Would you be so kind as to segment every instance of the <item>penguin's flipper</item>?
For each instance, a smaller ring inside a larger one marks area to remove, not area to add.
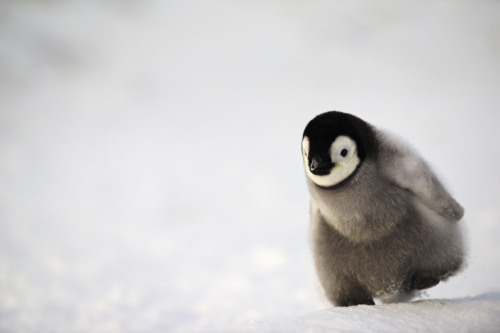
[[[464,211],[462,207],[447,191],[424,159],[419,156],[412,148],[397,137],[392,134],[378,130],[377,137],[380,143],[379,160],[379,164],[385,176],[397,185],[412,192],[420,201],[433,210],[450,221],[458,221],[463,217]]]

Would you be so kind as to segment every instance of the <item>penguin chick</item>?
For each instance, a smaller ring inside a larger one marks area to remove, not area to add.
[[[302,142],[302,153],[308,187],[311,197],[311,243],[317,274],[328,299],[334,306],[348,306],[362,304],[374,304],[374,297],[384,302],[411,299],[420,290],[432,287],[458,272],[464,264],[464,247],[459,222],[465,211],[446,190],[426,162],[410,148],[398,139],[352,115],[335,111],[330,111],[319,115],[310,121],[304,130]]]

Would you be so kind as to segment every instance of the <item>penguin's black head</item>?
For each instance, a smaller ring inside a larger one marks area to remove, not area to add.
[[[370,125],[362,120],[352,115],[336,111],[330,111],[317,116],[309,122],[304,131],[302,142],[302,151],[306,173],[311,180],[316,184],[323,187],[328,187],[333,186],[343,181],[356,171],[359,164],[369,155],[375,152],[375,141],[373,131]]]

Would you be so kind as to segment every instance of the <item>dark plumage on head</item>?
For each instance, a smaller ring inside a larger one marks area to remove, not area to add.
[[[361,160],[365,159],[368,156],[373,156],[377,152],[375,141],[376,140],[372,128],[369,124],[357,117],[349,114],[337,111],[330,111],[321,114],[312,119],[307,125],[303,133],[303,137],[309,137],[311,155],[318,154],[322,152],[328,151],[332,142],[340,135],[344,135],[350,137],[357,143],[358,155]]]

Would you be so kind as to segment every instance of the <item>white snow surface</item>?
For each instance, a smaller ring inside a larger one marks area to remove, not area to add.
[[[77,332],[326,331],[500,331],[500,171],[500,130],[500,2],[487,0],[453,1],[248,1],[72,0],[0,1],[0,332]],[[469,252],[467,269],[409,303],[330,309],[317,283],[308,245],[308,198],[300,152],[301,132],[311,117],[328,110],[347,111],[404,137],[428,160],[466,211],[462,224],[467,233]]]
[[[393,304],[374,306],[363,305],[354,307],[342,308],[332,308],[289,318],[281,318],[264,321],[250,322],[243,325],[235,325],[227,330],[234,332],[498,332],[500,327],[500,319],[498,315],[500,308],[500,293],[481,294],[479,297],[450,300],[422,300],[405,304]]]

